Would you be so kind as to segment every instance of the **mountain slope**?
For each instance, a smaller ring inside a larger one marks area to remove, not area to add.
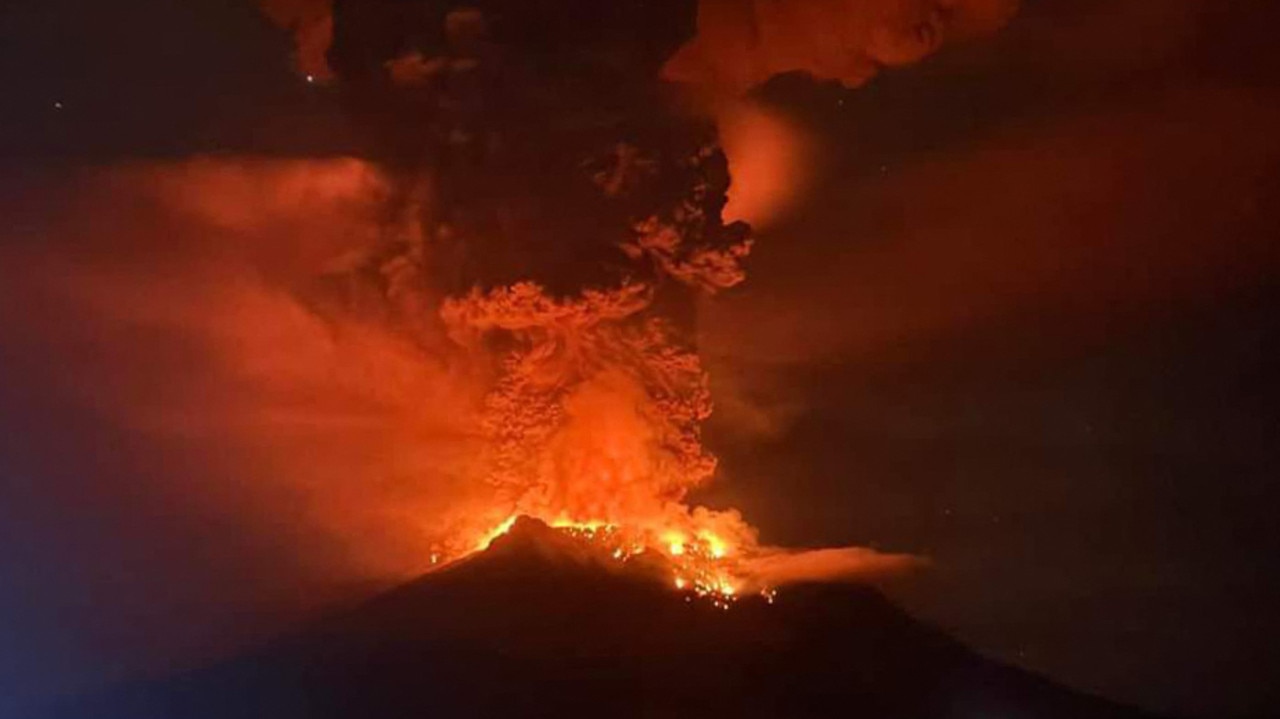
[[[871,588],[851,586],[790,587],[771,605],[762,598],[744,598],[728,612],[669,589],[661,566],[629,565],[623,570],[588,547],[537,522],[523,520],[486,552],[427,576],[240,659],[163,682],[138,686],[67,705],[53,715],[62,719],[174,719],[533,716],[685,717],[694,716],[822,717],[1137,717],[1137,712],[1071,692],[1033,675],[983,659],[934,629],[916,623]]]

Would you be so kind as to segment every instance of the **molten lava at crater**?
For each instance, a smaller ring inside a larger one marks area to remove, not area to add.
[[[549,523],[527,516],[512,516],[489,533],[476,553],[505,551],[512,545],[532,546],[541,554],[551,554],[578,562],[641,574],[694,598],[705,599],[717,607],[727,609],[745,593],[756,592],[772,603],[775,593],[772,588],[757,586],[721,539],[708,533],[696,538],[670,533],[661,536],[614,525],[595,523],[575,523],[562,520]]]
[[[518,548],[583,565],[640,576],[685,595],[687,601],[705,601],[725,611],[744,598],[758,597],[770,605],[776,600],[780,586],[838,582],[860,583],[925,567],[927,560],[911,555],[886,554],[859,547],[801,550],[764,546],[753,541],[737,545],[709,531],[684,533],[673,530],[646,530],[638,527],[597,522],[574,522],[563,519],[548,521],[525,515],[513,515],[488,531],[474,548],[433,569],[462,565],[478,557],[505,553]]]

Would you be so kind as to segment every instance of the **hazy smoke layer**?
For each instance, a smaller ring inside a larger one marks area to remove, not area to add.
[[[31,244],[12,247],[6,266],[26,268],[20,276],[5,272],[9,299],[45,297],[41,313],[6,318],[9,347],[19,353],[61,358],[63,368],[52,379],[59,394],[124,426],[158,464],[174,449],[199,471],[155,466],[158,487],[133,487],[134,494],[166,497],[172,514],[228,513],[242,533],[270,536],[273,556],[299,562],[333,578],[409,576],[429,566],[430,548],[447,512],[465,505],[466,461],[477,428],[467,423],[475,397],[466,372],[450,363],[449,339],[417,327],[411,335],[376,312],[327,312],[324,272],[373,245],[389,229],[381,215],[385,186],[378,174],[358,161],[195,161],[174,165],[146,165],[84,173],[46,217],[35,218]]]
[[[865,581],[905,573],[927,566],[928,561],[916,556],[887,554],[864,548],[852,547],[799,552],[766,552],[748,561],[750,574],[771,586],[781,586],[808,582]]]

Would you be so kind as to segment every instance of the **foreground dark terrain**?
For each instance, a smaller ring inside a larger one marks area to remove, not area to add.
[[[523,521],[486,552],[386,594],[245,657],[183,676],[68,703],[48,716],[69,719],[291,717],[585,716],[636,717],[726,716],[993,717],[1142,717],[1141,713],[1065,689],[1031,674],[987,660],[937,631],[913,621],[872,588],[853,586],[790,587],[771,605],[762,598],[745,598],[728,612],[673,591],[659,581],[661,567],[613,567],[587,547],[537,522]]]

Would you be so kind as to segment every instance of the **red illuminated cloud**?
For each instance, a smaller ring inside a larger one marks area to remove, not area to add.
[[[697,36],[671,59],[663,71],[667,79],[702,87],[718,95],[738,95],[780,73],[803,72],[824,80],[836,80],[852,88],[864,84],[882,68],[910,64],[927,57],[949,40],[962,39],[996,30],[1014,16],[1019,0],[762,0],[700,0]]]

